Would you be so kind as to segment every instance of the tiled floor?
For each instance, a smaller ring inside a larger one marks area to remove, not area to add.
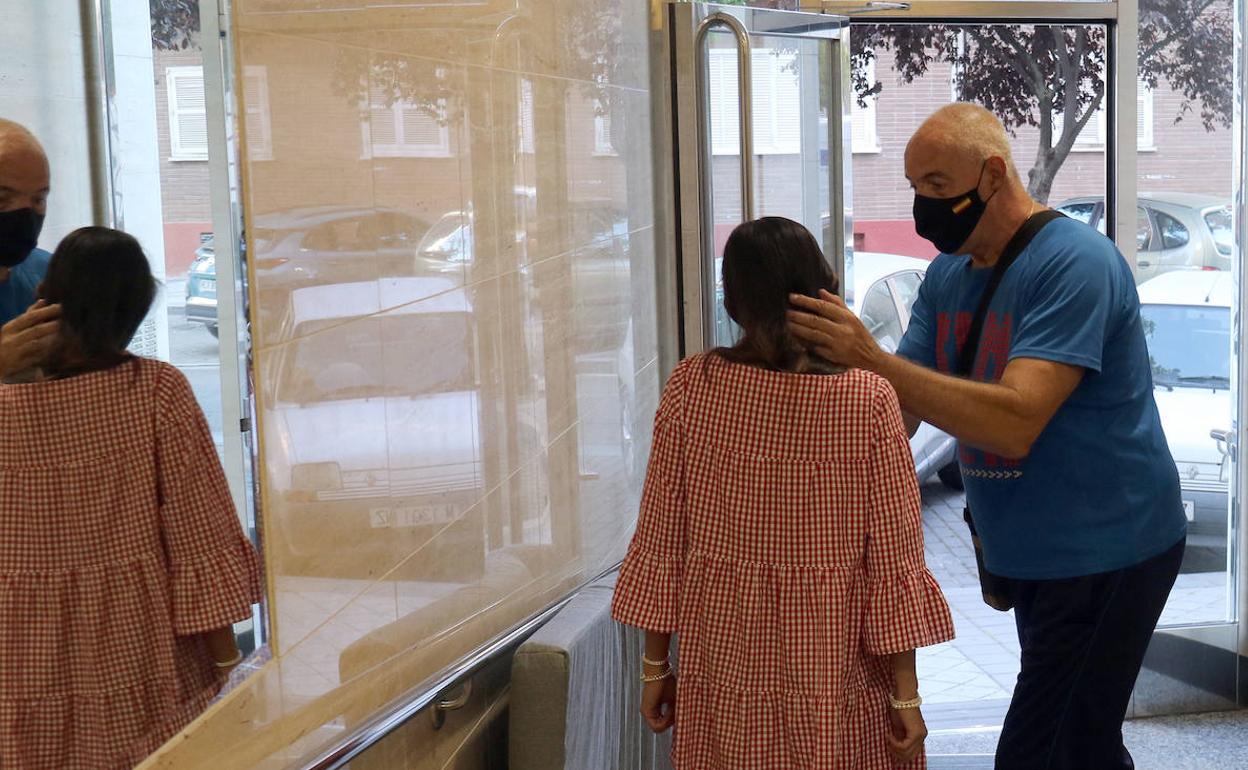
[[[964,497],[934,482],[923,486],[925,540],[928,565],[938,579],[950,604],[958,636],[952,643],[918,651],[920,682],[926,702],[935,706],[958,704],[991,704],[1002,707],[1011,694],[1018,671],[1019,647],[1012,613],[995,611],[982,602],[968,529],[962,518]],[[1225,618],[1227,597],[1226,575],[1222,573],[1181,574],[1161,619],[1163,625],[1203,622]]]

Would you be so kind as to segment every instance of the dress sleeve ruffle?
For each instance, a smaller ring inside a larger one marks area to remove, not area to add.
[[[683,559],[676,557],[666,558],[634,546],[630,550],[623,563],[612,601],[612,617],[620,623],[660,633],[674,632],[677,626],[678,610],[684,567]]]
[[[216,549],[206,551],[171,562],[172,592],[172,620],[174,632],[179,635],[190,635],[218,629],[251,617],[252,605],[260,601],[262,593],[259,560],[252,545],[240,537]]]
[[[955,631],[948,605],[935,578],[926,567],[868,581],[868,606],[865,627],[865,646],[868,653],[875,655],[886,655],[939,644],[954,639]]]

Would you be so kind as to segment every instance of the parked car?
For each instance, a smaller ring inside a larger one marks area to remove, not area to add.
[[[431,226],[423,220],[396,209],[322,206],[300,208],[258,215],[253,219],[254,266],[261,292],[277,296],[277,306],[281,304],[280,296],[301,287],[347,282],[359,278],[364,263],[369,274],[389,276],[437,275],[464,269],[462,265],[433,250],[420,251],[419,246]],[[215,255],[211,240],[201,246],[187,276],[187,321],[203,324],[215,333],[217,322]]]
[[[476,318],[470,292],[448,277],[404,277],[297,288],[290,293],[282,322],[285,335],[300,340],[270,355],[271,376],[265,386],[264,419],[270,439],[288,448],[286,460],[267,468],[273,481],[272,502],[281,509],[274,546],[282,552],[285,568],[297,574],[324,574],[323,554],[327,538],[348,545],[357,557],[341,569],[369,574],[377,564],[392,564],[403,549],[428,542],[431,557],[409,565],[408,580],[471,582],[481,577],[486,546],[482,516],[465,515],[483,497],[485,451],[479,443],[483,428],[478,373]]]
[[[1230,270],[1233,236],[1230,204],[1225,197],[1187,193],[1141,193],[1138,198],[1137,257],[1137,283],[1142,283],[1164,273],[1177,270]],[[1070,199],[1056,206],[1057,211],[1096,227],[1102,233],[1106,233],[1104,197],[1096,196]]]
[[[1230,345],[1232,278],[1229,272],[1196,272],[1170,272],[1139,286],[1142,315],[1154,380],[1154,391],[1163,427],[1180,476],[1184,508],[1189,520],[1188,551],[1184,571],[1222,571],[1227,567],[1229,436],[1231,428]]]
[[[889,254],[855,252],[847,262],[846,303],[858,315],[882,349],[888,352],[896,351],[908,326],[912,307],[929,263],[921,259]],[[964,488],[956,454],[956,440],[946,433],[924,422],[910,442],[918,477],[921,483],[935,475],[948,487],[959,490]],[[718,340],[731,339],[729,331],[731,324],[723,308],[722,293],[722,260],[716,260]]]
[[[214,238],[210,236],[195,250],[195,257],[188,271],[185,307],[186,320],[191,323],[204,325],[214,337],[218,336],[218,324]]]

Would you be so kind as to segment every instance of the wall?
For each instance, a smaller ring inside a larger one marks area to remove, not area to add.
[[[52,186],[48,211],[39,245],[51,251],[65,234],[92,221],[90,158],[88,144],[88,118],[85,93],[82,31],[79,16],[79,3],[74,0],[47,0],[47,2],[7,4],[0,32],[0,116],[23,124],[39,138],[51,160]],[[58,41],[54,52],[44,41]]]
[[[235,0],[236,69],[264,74],[265,89],[250,89],[245,101],[244,188],[260,442],[261,519],[270,597],[271,660],[147,763],[150,768],[288,767],[360,723],[377,708],[618,561],[631,535],[659,382],[655,321],[655,238],[650,131],[649,8],[620,0],[521,0],[518,6],[337,3],[339,10],[319,12],[306,0]],[[434,130],[418,113],[435,114],[446,133],[445,150],[395,156],[364,96],[377,89],[414,108],[403,120]],[[454,761],[458,731],[443,731],[403,748],[412,766],[447,767]],[[487,687],[457,721],[487,720],[504,705]],[[599,140],[600,114],[609,117],[613,142],[608,152]]]

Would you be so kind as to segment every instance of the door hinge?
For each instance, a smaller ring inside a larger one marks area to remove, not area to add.
[[[245,417],[240,419],[239,423],[240,427],[240,432],[246,433],[251,430],[251,421],[249,417]]]

